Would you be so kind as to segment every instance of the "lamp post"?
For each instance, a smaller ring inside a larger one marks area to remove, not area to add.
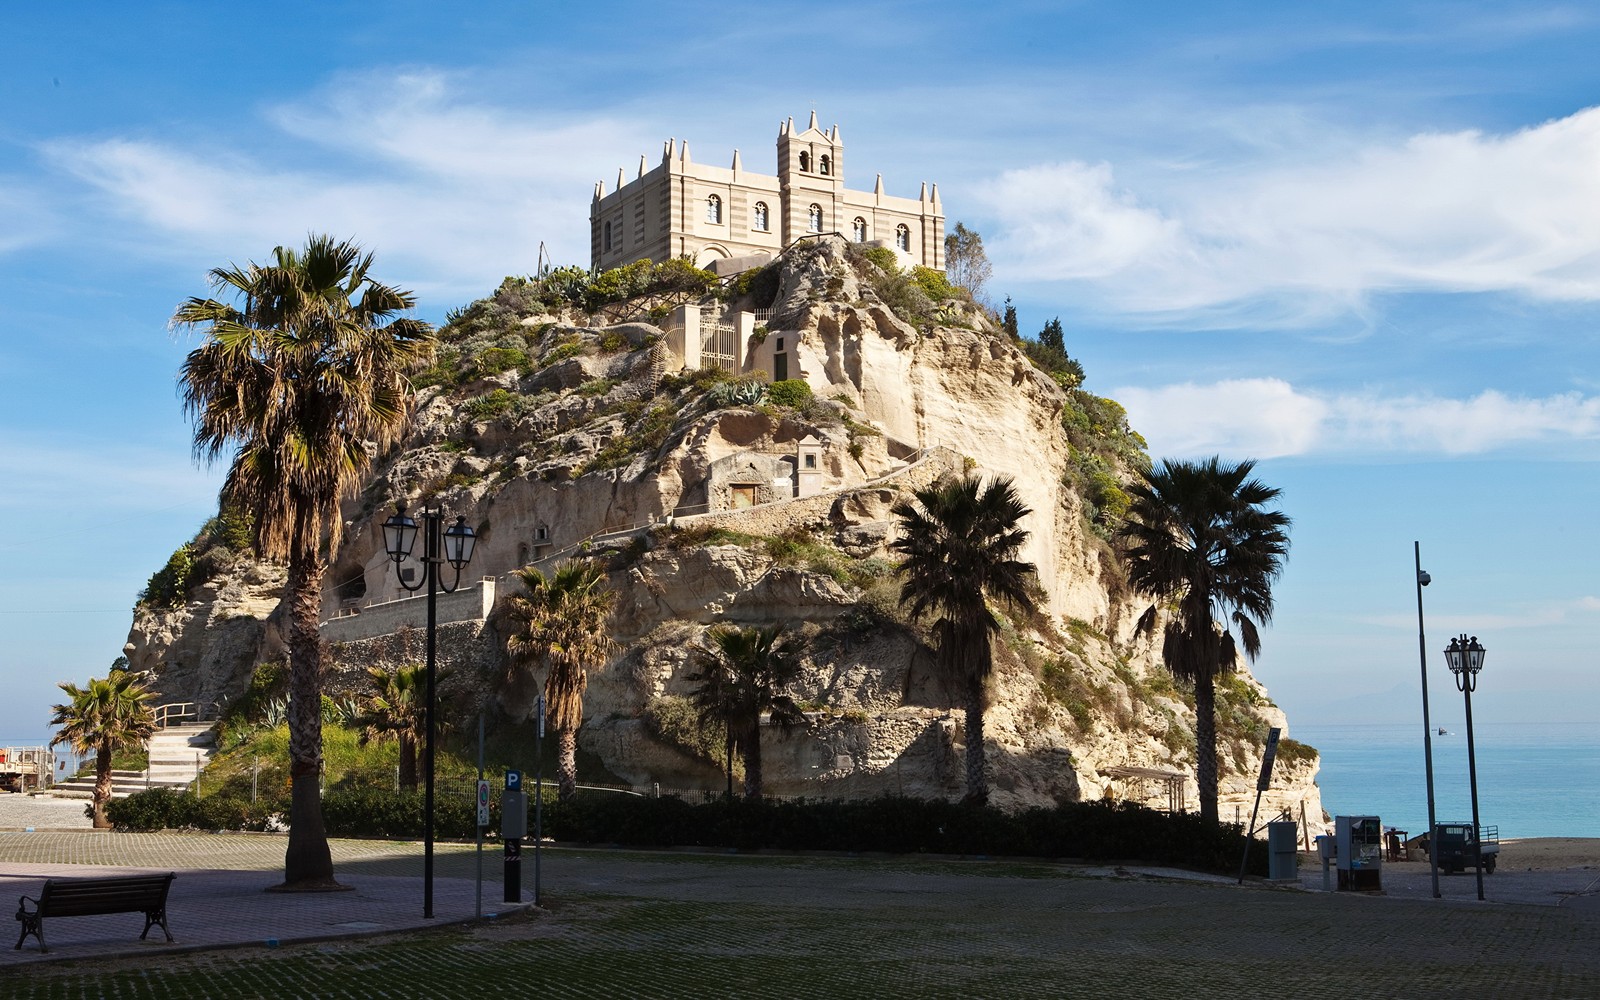
[[[1480,901],[1484,900],[1482,847],[1475,765],[1475,753],[1471,698],[1486,651],[1475,636],[1471,637],[1464,634],[1451,640],[1445,652],[1448,667],[1455,676],[1457,687],[1464,693],[1468,745],[1474,845],[1476,856],[1477,897]]]
[[[1432,731],[1429,708],[1428,682],[1426,668],[1426,644],[1423,613],[1422,588],[1431,583],[1431,576],[1420,568],[1420,542],[1414,542],[1419,630],[1419,649],[1425,744],[1425,765],[1428,817],[1428,852],[1434,899],[1441,897],[1438,872],[1435,796],[1431,742]]]
[[[406,515],[406,505],[402,502],[382,526],[387,556],[396,564],[397,578],[404,589],[413,593],[427,586],[425,746],[424,762],[425,784],[425,818],[424,918],[433,917],[436,660],[436,600],[438,591],[453,592],[459,587],[461,571],[471,560],[476,540],[475,532],[460,515],[448,529],[441,530],[444,517],[442,512],[425,508],[421,513],[424,553],[421,559],[423,579],[414,581],[415,574],[400,565],[410,557],[419,529],[418,523]],[[446,561],[454,570],[450,585],[445,586],[439,577]]]

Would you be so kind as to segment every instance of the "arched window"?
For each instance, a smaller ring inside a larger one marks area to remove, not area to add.
[[[910,232],[908,226],[902,224],[896,227],[895,240],[897,248],[905,252],[910,252]]]
[[[769,230],[769,220],[768,207],[765,202],[756,202],[753,209],[752,229],[765,232]]]
[[[722,201],[718,195],[712,194],[707,198],[706,209],[706,222],[714,224],[721,224],[722,220]]]
[[[603,232],[603,250],[610,251],[613,246],[612,223],[608,221],[604,223]]]
[[[823,175],[830,175],[831,160],[829,155],[823,154],[820,158],[820,173]]]
[[[799,155],[799,166],[801,171],[810,171],[810,154],[803,150]]]
[[[865,220],[858,216],[853,222],[852,227],[852,238],[854,242],[865,242],[867,238],[867,226]]]
[[[823,221],[823,215],[821,205],[813,204],[809,207],[808,218],[808,231],[813,233],[822,231]]]

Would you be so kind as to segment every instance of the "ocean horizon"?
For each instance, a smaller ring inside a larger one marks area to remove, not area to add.
[[[1600,723],[1479,723],[1474,728],[1480,820],[1485,826],[1498,826],[1501,838],[1554,837],[1600,837]],[[1317,780],[1328,815],[1377,815],[1383,823],[1418,835],[1428,828],[1423,725],[1419,721],[1412,725],[1308,725],[1291,727],[1290,736],[1321,751],[1321,769]],[[1432,735],[1436,815],[1439,822],[1472,819],[1466,733],[1464,727],[1446,724],[1447,734]]]

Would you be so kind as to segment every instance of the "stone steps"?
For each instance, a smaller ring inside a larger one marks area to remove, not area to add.
[[[147,743],[148,765],[144,771],[112,770],[112,798],[122,798],[154,787],[169,787],[181,790],[189,787],[215,753],[215,726],[210,723],[187,723],[169,726],[156,731]],[[95,780],[92,773],[54,784],[52,791],[60,797],[90,799],[93,795]]]

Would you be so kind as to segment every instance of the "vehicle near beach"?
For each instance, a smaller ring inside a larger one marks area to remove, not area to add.
[[[1472,822],[1439,822],[1437,829],[1438,850],[1437,864],[1440,869],[1449,873],[1461,872],[1468,867],[1477,867],[1480,862],[1485,873],[1492,874],[1495,869],[1499,851],[1498,826],[1481,826],[1482,837],[1475,837]]]

